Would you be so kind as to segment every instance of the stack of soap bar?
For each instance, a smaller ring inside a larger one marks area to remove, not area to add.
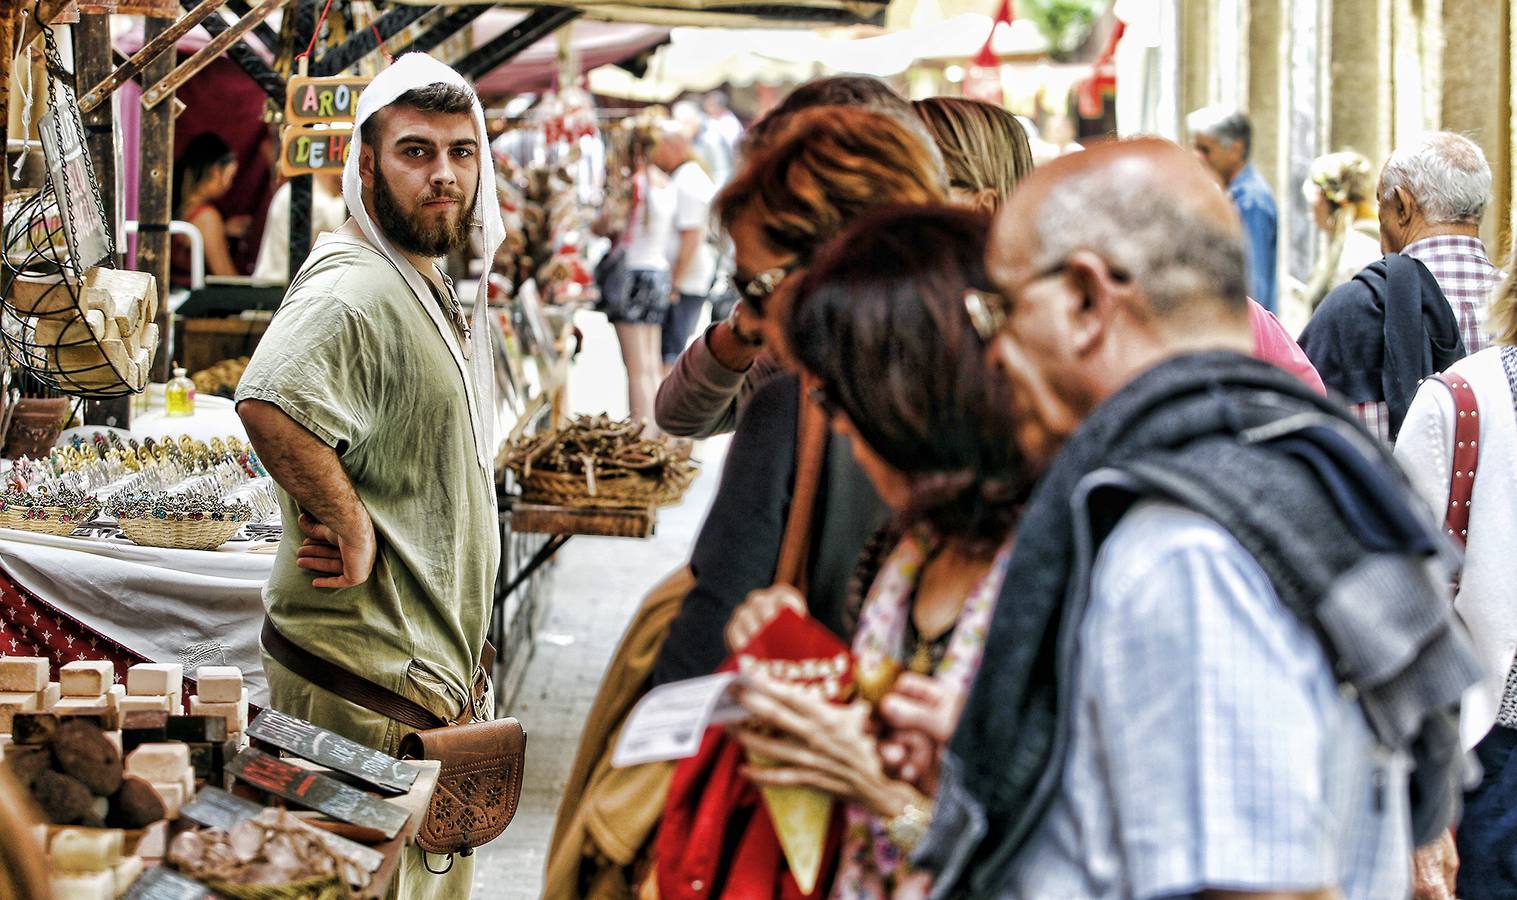
[[[248,720],[248,694],[239,669],[229,666],[203,666],[196,671],[197,693],[190,701],[192,716],[213,716],[226,719],[230,739],[239,740],[246,729]]]
[[[37,657],[0,657],[0,732],[9,733],[12,729],[12,720],[17,712],[45,711],[58,702],[59,696],[48,680],[49,664],[47,658]]]
[[[114,664],[108,661],[84,660],[65,664],[60,670],[60,683],[62,698],[56,706],[61,710],[90,709],[97,707],[111,708],[112,704],[110,695],[115,676]]]
[[[55,833],[48,847],[54,898],[81,898],[85,900],[118,897],[141,874],[142,862],[139,857],[123,855],[124,833],[115,829],[64,828]]]
[[[182,709],[183,669],[181,664],[146,663],[133,666],[128,671],[126,695],[119,703],[121,713],[149,711],[164,711],[175,715]]]
[[[150,783],[163,801],[167,818],[176,819],[181,806],[193,797],[194,773],[190,766],[189,749],[187,745],[178,743],[151,743],[138,746],[126,759],[126,772]]]

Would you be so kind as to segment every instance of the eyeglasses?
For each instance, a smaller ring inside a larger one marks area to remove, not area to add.
[[[785,265],[774,267],[747,278],[736,273],[732,274],[732,283],[742,297],[758,315],[764,316],[764,302],[794,270],[800,266],[800,262],[793,262]]]
[[[1001,329],[1008,318],[1005,300],[1000,296],[991,292],[972,289],[966,289],[963,294],[964,307],[977,333],[984,342],[989,343]]]
[[[989,343],[1005,325],[1009,315],[1009,304],[1006,296],[992,291],[969,288],[962,293],[964,306],[973,326],[983,341]],[[1065,272],[1069,265],[1067,261],[1061,262],[1037,273],[1022,283],[1022,290],[1036,282]],[[1113,277],[1125,281],[1128,276],[1116,270],[1112,270]]]

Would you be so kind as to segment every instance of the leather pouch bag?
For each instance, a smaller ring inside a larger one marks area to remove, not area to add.
[[[502,833],[513,819],[520,798],[526,743],[525,731],[516,718],[473,722],[474,705],[486,694],[486,678],[495,653],[488,643],[476,677],[473,696],[458,720],[450,723],[418,703],[306,651],[283,636],[266,618],[262,634],[263,647],[274,659],[294,673],[368,710],[418,729],[400,741],[401,758],[434,760],[441,764],[438,783],[416,836],[417,845],[428,853],[467,856]]]
[[[515,717],[417,731],[403,738],[400,747],[401,758],[434,760],[441,763],[438,784],[415,840],[428,853],[466,855],[499,836],[513,819],[520,797],[526,741],[525,731]]]

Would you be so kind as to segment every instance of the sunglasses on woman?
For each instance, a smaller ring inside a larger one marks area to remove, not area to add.
[[[785,265],[772,267],[749,278],[733,272],[732,282],[743,300],[747,302],[751,309],[760,316],[764,316],[764,304],[779,286],[801,263],[793,262]]]

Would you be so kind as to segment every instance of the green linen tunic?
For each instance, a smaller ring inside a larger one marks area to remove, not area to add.
[[[376,527],[378,553],[374,572],[364,584],[340,590],[312,588],[312,574],[296,566],[300,508],[284,490],[279,491],[285,532],[264,597],[269,617],[286,636],[310,652],[412,698],[450,721],[463,710],[486,634],[499,555],[498,521],[493,474],[478,465],[465,381],[473,367],[458,365],[443,334],[392,263],[360,237],[329,233],[319,238],[310,260],[290,288],[241,381],[235,398],[269,401],[335,449]],[[371,724],[336,715],[337,721],[317,722],[375,747],[398,740],[393,727],[376,742]],[[276,708],[282,691],[270,679]],[[479,340],[478,352],[489,352],[487,340]]]

